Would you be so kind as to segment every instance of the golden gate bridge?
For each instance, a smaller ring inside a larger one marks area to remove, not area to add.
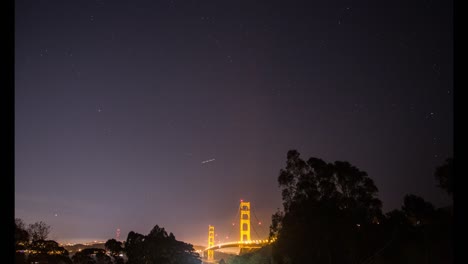
[[[258,237],[260,237],[257,232],[254,225],[251,225],[251,206],[250,202],[240,200],[240,204],[238,208],[236,218],[239,214],[239,240],[215,244],[215,235],[214,226],[209,225],[208,232],[208,245],[203,251],[203,253],[207,252],[207,261],[214,261],[214,251],[218,249],[227,248],[232,248],[236,247],[241,249],[251,249],[260,248],[274,241],[266,238],[264,239],[251,240],[251,226],[253,230],[254,230]],[[256,219],[260,225],[261,223],[253,212]],[[233,226],[235,225],[233,222]]]

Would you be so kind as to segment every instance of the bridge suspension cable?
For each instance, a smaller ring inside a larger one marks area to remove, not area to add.
[[[257,231],[254,224],[253,226],[252,224],[253,229],[256,234],[258,239],[262,239],[261,238]]]
[[[260,228],[261,230],[259,231],[264,231],[263,226],[262,227],[261,222],[256,215],[255,211],[257,210],[254,210],[254,206],[251,207],[253,207],[252,210],[255,218],[257,222],[261,226]],[[263,233],[262,235],[264,235]]]
[[[234,221],[231,222],[234,224],[232,224],[228,234],[228,238],[230,238],[235,225],[236,220],[237,221],[239,214],[240,209],[239,205],[237,209],[236,216],[234,217]]]

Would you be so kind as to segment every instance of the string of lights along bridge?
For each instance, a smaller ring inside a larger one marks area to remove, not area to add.
[[[239,240],[237,241],[227,242],[215,244],[215,227],[210,225],[208,229],[208,246],[203,252],[207,252],[207,261],[214,261],[214,251],[218,249],[225,248],[231,248],[236,247],[241,249],[251,249],[260,248],[272,242],[267,239],[251,240],[251,227],[253,227],[251,224],[251,207],[250,202],[240,200],[240,204],[237,212],[239,216]],[[257,234],[259,236],[254,227],[253,229]],[[259,225],[262,223],[258,221]],[[233,222],[233,226],[235,225]]]

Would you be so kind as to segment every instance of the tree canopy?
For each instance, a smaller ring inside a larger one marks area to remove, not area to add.
[[[21,219],[17,218],[15,220],[15,245],[18,247],[15,249],[19,250],[20,249],[24,249],[25,247],[29,242],[30,236],[27,230],[26,229],[24,222]]]
[[[453,195],[453,179],[454,175],[453,166],[453,158],[447,158],[444,164],[436,168],[436,170],[434,174],[436,179],[438,183],[438,187],[439,187],[446,191],[449,195]]]
[[[71,263],[69,256],[69,252],[58,244],[56,241],[50,240],[44,240],[36,240],[32,241],[29,247],[29,251],[30,253],[28,257],[28,262],[35,262],[44,263],[42,262],[51,263],[67,263],[67,264]]]
[[[286,167],[280,170],[278,181],[282,196],[283,208],[273,215],[270,230],[270,237],[277,239],[272,245],[272,257],[274,263],[384,263],[400,263],[404,260],[410,263],[423,263],[430,259],[433,263],[448,263],[453,259],[451,238],[452,230],[452,215],[449,207],[436,209],[431,203],[418,196],[410,194],[406,195],[401,210],[397,209],[383,215],[381,211],[382,203],[377,197],[378,190],[373,181],[365,172],[345,161],[326,162],[318,158],[301,159],[298,151],[292,150],[287,153]],[[439,180],[439,186],[451,194],[453,189],[453,161],[449,160],[442,166],[437,168],[435,175]],[[232,263],[272,263],[269,259],[255,262],[253,257],[233,258]]]
[[[113,256],[117,256],[118,255],[122,252],[123,252],[122,244],[123,243],[114,239],[109,239],[105,244],[105,248],[109,251],[110,251]]]
[[[72,258],[74,264],[112,264],[112,261],[110,257],[106,255],[106,253],[104,249],[96,248],[86,248],[74,254]]]
[[[176,264],[200,264],[201,262],[198,254],[194,250],[192,245],[181,241],[177,241],[172,233],[168,234],[165,229],[156,225],[150,232],[149,234],[145,236],[141,234],[133,232],[134,231],[129,232],[127,239],[125,242],[125,251],[127,255],[129,264],[136,263],[163,264],[167,263]]]
[[[363,233],[373,229],[372,225],[378,224],[383,217],[381,210],[382,203],[377,197],[378,190],[373,181],[367,174],[348,162],[340,161],[328,163],[318,158],[301,159],[298,151],[290,150],[287,154],[286,168],[280,170],[278,181],[281,190],[283,202],[283,210],[273,215],[270,230],[270,236],[277,238],[272,254],[279,263],[303,263],[307,262],[322,263],[332,263],[355,261],[363,257],[366,253],[361,245]],[[373,240],[371,236],[365,241],[369,242]]]
[[[50,232],[50,226],[45,223],[42,221],[41,221],[29,225],[28,230],[28,231],[31,236],[32,241],[41,240],[46,240]]]

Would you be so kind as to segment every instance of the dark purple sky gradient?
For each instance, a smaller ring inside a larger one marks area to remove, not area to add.
[[[451,1],[207,1],[56,1],[17,0],[15,9],[15,214],[27,223],[43,220],[53,227],[51,238],[62,242],[113,238],[118,227],[124,240],[130,230],[147,234],[156,223],[174,234],[177,239],[205,246],[209,224],[214,225],[219,237],[237,237],[232,225],[240,198],[251,201],[264,227],[257,232],[266,235],[271,216],[282,204],[277,182],[278,171],[284,166],[288,149],[297,149],[304,158],[314,156],[329,162],[345,159],[365,171],[376,181],[386,211],[400,207],[405,193],[415,193],[439,206],[447,205],[448,197],[435,185],[434,169],[453,153],[453,7]]]

